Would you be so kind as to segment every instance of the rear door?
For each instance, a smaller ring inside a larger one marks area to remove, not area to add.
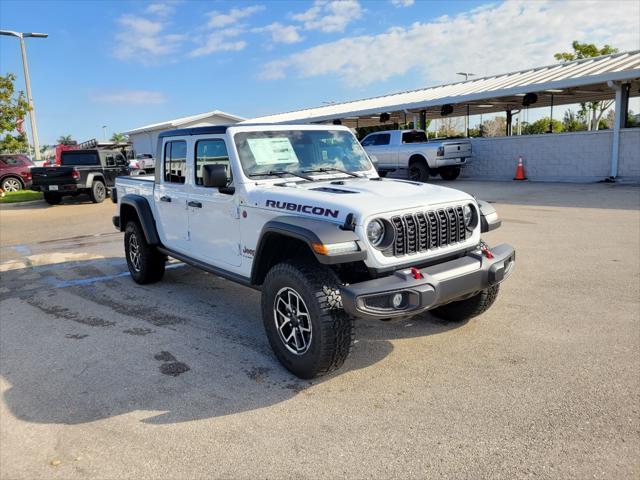
[[[381,167],[390,167],[395,168],[397,165],[397,153],[396,156],[396,161],[394,162],[391,154],[390,145],[391,135],[388,133],[379,133],[371,136],[371,143],[365,146],[366,150],[370,155],[374,155],[378,160],[378,165]]]
[[[171,249],[184,254],[189,254],[189,230],[187,206],[187,195],[185,183],[187,176],[187,140],[183,138],[172,138],[164,140],[162,154],[160,182],[154,187],[154,199],[158,232],[163,245]]]
[[[191,256],[206,263],[223,268],[241,265],[239,212],[235,194],[221,193],[218,188],[204,187],[203,182],[202,167],[207,164],[218,164],[226,167],[229,186],[233,181],[233,177],[224,136],[214,136],[198,139],[194,146],[194,153],[190,160],[194,166],[191,178],[187,205],[189,213],[189,223],[191,242]]]

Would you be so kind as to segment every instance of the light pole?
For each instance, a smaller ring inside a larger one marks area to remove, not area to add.
[[[468,138],[469,134],[469,106],[468,103],[466,107],[465,128],[465,133]],[[458,75],[465,76],[465,81],[467,81],[470,76],[475,76],[475,74],[474,73],[466,72],[457,72],[456,74]]]
[[[103,139],[106,143],[107,137],[107,125],[102,125],[103,135]]]
[[[4,30],[0,30],[0,35],[11,36],[19,38],[26,86],[27,99],[30,111],[29,112],[33,141],[35,160],[41,160],[39,141],[36,124],[36,119],[31,90],[29,72],[24,38],[47,38],[49,34],[39,33],[26,33]]]

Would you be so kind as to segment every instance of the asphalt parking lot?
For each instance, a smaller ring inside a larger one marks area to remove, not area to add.
[[[427,314],[398,322],[358,321],[352,354],[340,372],[313,382],[297,380],[281,367],[269,349],[260,320],[259,293],[181,264],[174,264],[160,284],[139,287],[129,279],[122,253],[122,236],[111,227],[114,205],[75,201],[51,208],[43,204],[0,208],[0,471],[2,478],[525,478],[639,478],[640,469],[640,188],[636,186],[473,182],[446,183],[495,203],[504,225],[484,238],[491,244],[509,242],[517,248],[517,267],[490,312],[465,324],[443,323]]]

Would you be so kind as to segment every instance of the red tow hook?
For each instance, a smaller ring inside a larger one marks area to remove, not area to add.
[[[418,268],[414,267],[411,267],[411,273],[414,279],[418,280],[419,279],[423,279],[424,277]]]
[[[481,241],[480,242],[479,246],[482,253],[483,254],[489,259],[493,259],[495,257],[494,256],[491,251],[490,251],[488,246],[485,242]]]

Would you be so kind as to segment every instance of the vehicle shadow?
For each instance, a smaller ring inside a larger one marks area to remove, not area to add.
[[[24,421],[51,424],[79,424],[131,413],[144,423],[165,424],[229,415],[271,406],[308,392],[313,387],[371,367],[393,353],[395,340],[440,334],[462,324],[439,322],[428,314],[394,322],[356,321],[356,343],[344,367],[331,375],[311,381],[298,380],[277,362],[268,344],[260,316],[260,293],[181,264],[173,264],[161,283],[145,286],[137,285],[131,280],[121,259],[108,258],[89,261],[70,262],[3,272],[0,284],[1,299],[0,373],[8,387],[2,396],[11,413]]]

